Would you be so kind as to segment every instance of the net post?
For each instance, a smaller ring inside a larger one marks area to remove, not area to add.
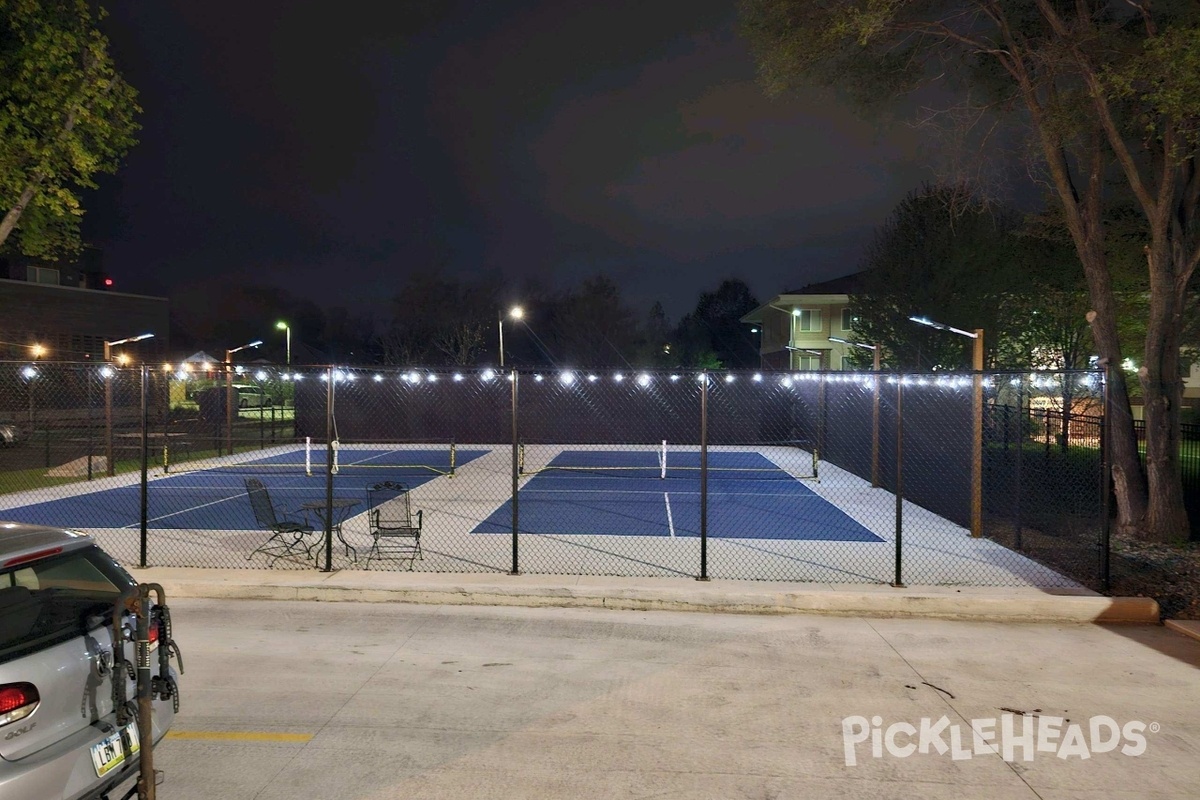
[[[665,480],[667,476],[667,439],[662,440],[660,463],[661,469],[659,478]]]
[[[456,461],[456,442],[452,439],[450,443],[449,468],[448,477],[453,477],[455,473]]]
[[[169,444],[164,440],[162,451],[162,462],[164,475],[169,474]]]
[[[312,476],[311,449],[312,445],[310,436],[305,436],[305,472],[307,476]]]
[[[525,444],[520,441],[518,456],[518,467],[520,475],[525,473]]]
[[[339,474],[340,468],[340,441],[335,438],[331,440],[330,445],[332,452],[332,458],[330,462],[330,469],[332,474]]]

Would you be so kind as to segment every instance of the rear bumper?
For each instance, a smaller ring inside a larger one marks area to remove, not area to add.
[[[91,757],[91,746],[100,742],[108,735],[96,723],[44,749],[15,761],[0,760],[0,798],[21,798],[25,800],[91,800],[138,774],[141,761],[137,755],[116,772],[98,779]],[[173,723],[174,712],[170,701],[154,701],[152,719],[153,739],[156,745]],[[110,714],[102,720],[115,728],[115,714]]]

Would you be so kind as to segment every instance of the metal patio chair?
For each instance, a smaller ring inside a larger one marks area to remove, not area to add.
[[[315,537],[315,528],[306,521],[302,522],[278,516],[267,490],[263,483],[256,478],[249,478],[244,481],[247,492],[257,523],[271,534],[264,542],[247,556],[247,561],[259,553],[272,556],[271,565],[280,558],[295,555],[302,550],[306,558],[312,557],[312,548],[319,543],[319,538]]]
[[[421,539],[423,511],[412,512],[409,490],[402,484],[391,481],[385,481],[367,487],[369,531],[373,541],[366,560],[366,566],[369,570],[372,558],[408,561],[409,570],[413,570],[414,560],[423,560]]]

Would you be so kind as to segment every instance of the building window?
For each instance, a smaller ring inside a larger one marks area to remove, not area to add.
[[[852,314],[850,308],[844,308],[841,312],[841,330],[844,332],[848,332],[852,331],[856,320]]]
[[[822,330],[821,313],[820,309],[797,309],[792,312],[795,319],[795,330],[799,332],[818,332]]]
[[[27,281],[41,284],[60,285],[60,271],[56,268],[52,268],[32,266],[27,266]]]
[[[823,367],[823,356],[805,353],[793,353],[793,369],[800,371],[820,371]]]

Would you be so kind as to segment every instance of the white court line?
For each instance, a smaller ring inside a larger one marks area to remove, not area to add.
[[[666,506],[666,510],[670,534],[671,537],[675,537],[675,531],[668,492],[663,492],[664,498]]]
[[[531,489],[522,487],[521,492],[525,494],[602,494],[606,495],[619,494],[649,494],[657,495],[658,491],[636,490],[618,490],[548,489]],[[716,492],[710,491],[708,496],[761,497],[777,497],[807,500],[814,499],[832,502],[814,493],[806,494],[752,492]],[[675,494],[694,495],[699,497],[700,491],[683,491],[676,489]]]
[[[203,508],[208,507],[233,500],[239,499],[242,495],[236,495],[211,502],[192,507],[168,514],[147,519],[147,523],[161,520]],[[140,520],[138,523],[122,526],[123,529],[140,528]]]

